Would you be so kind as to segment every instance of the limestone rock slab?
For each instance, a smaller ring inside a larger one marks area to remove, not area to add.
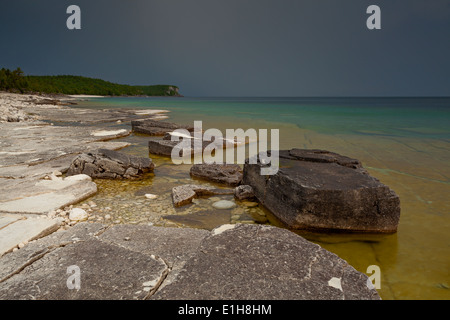
[[[358,160],[322,150],[311,150],[294,149],[280,151],[280,168],[275,175],[264,176],[260,174],[262,163],[253,164],[245,163],[243,184],[248,184],[253,188],[256,198],[277,217],[290,228],[299,229],[333,230],[355,232],[382,233],[396,232],[400,216],[400,201],[395,192],[375,178],[369,175]]]
[[[65,179],[54,177],[54,180],[14,179],[1,179],[0,194],[2,194],[0,201],[0,211],[14,213],[47,214],[49,211],[58,209],[81,201],[93,195],[97,192],[97,185],[89,179],[76,180],[67,178]]]
[[[108,299],[112,300],[125,299],[259,299],[380,299],[367,276],[355,270],[342,259],[288,230],[264,225],[223,225],[209,232],[204,230],[154,227],[142,225],[119,225],[110,227],[96,223],[80,223],[65,231],[59,231],[38,240],[17,251],[6,254],[0,258],[0,299]],[[67,284],[69,266],[77,266],[80,270],[80,290],[68,289]]]
[[[138,252],[133,251],[92,238],[84,241],[74,242],[50,251],[30,266],[25,268],[19,273],[0,283],[0,299],[37,299],[64,300],[68,299],[79,300],[109,299],[118,300],[143,299],[164,280],[168,268],[163,261]],[[69,276],[74,273],[68,273],[68,268],[74,266],[79,268],[80,289],[70,289],[67,284]]]
[[[242,169],[239,165],[235,164],[196,164],[191,167],[190,171],[190,175],[194,177],[199,178],[218,183],[226,184],[231,186],[235,186],[239,185],[241,181],[243,176]]]
[[[19,250],[3,255],[0,260],[0,283],[13,276],[42,257],[43,256],[58,247],[63,247],[68,244],[89,239],[102,232],[106,228],[105,224],[81,222],[66,230],[54,232],[35,241],[29,243],[24,247]]]
[[[61,221],[57,219],[46,219],[28,218],[30,219],[19,220],[6,226],[0,230],[0,256],[13,249],[20,243],[26,242],[43,237],[55,231],[59,228]]]
[[[191,126],[183,125],[162,121],[159,121],[149,118],[146,119],[142,119],[136,120],[131,121],[132,131],[135,132],[149,135],[154,136],[164,136],[165,133],[171,132],[177,129],[185,129],[191,132],[195,129]]]
[[[13,223],[19,220],[25,219],[25,217],[18,215],[11,214],[7,214],[3,213],[4,214],[0,214],[0,230]]]
[[[287,230],[269,226],[243,225],[224,225],[213,230],[211,234],[203,240],[196,255],[187,262],[177,279],[157,292],[152,298],[157,299],[230,300],[294,300],[314,299],[319,300],[365,299],[376,300],[381,298],[368,281],[368,277],[356,270],[339,257]]]
[[[144,254],[157,256],[163,259],[171,269],[162,287],[174,281],[183,267],[187,260],[196,254],[198,248],[202,240],[209,235],[208,231],[199,229],[183,228],[165,228],[142,225],[117,225],[103,232],[98,238],[102,241],[115,244],[133,251],[140,252]]]

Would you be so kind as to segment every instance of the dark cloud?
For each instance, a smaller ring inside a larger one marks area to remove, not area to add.
[[[119,83],[146,84],[168,83],[178,85],[186,96],[282,96],[417,95],[450,95],[450,0],[400,0],[396,1],[334,0],[138,0],[128,1],[106,0],[96,1],[28,0],[2,1],[0,17],[0,65],[11,68],[20,66],[29,74],[75,74],[101,78]],[[71,31],[66,28],[66,8],[73,3],[79,5],[82,12],[82,30]],[[382,13],[382,30],[371,31],[366,28],[366,8],[372,4],[380,5]]]

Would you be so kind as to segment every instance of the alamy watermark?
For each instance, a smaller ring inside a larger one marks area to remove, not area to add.
[[[80,268],[76,265],[72,265],[68,267],[67,268],[66,273],[71,276],[67,277],[66,284],[68,289],[71,290],[75,289],[78,290],[81,288],[81,272]]]
[[[67,18],[66,23],[66,27],[70,30],[80,30],[81,28],[81,10],[79,6],[75,5],[69,5],[71,6],[67,7],[66,13],[71,15]]]
[[[66,13],[71,15],[66,19],[66,25],[67,29],[72,30],[81,30],[81,8],[77,5],[71,5],[66,9]],[[366,9],[366,13],[371,15],[367,18],[366,25],[369,30],[377,30],[381,29],[381,10],[379,6],[375,5],[371,5]]]
[[[366,272],[367,274],[371,274],[368,279],[367,281],[367,285],[368,287],[372,287],[376,289],[381,289],[381,271],[379,266],[375,265],[371,265],[367,267]]]
[[[175,141],[179,143],[172,149],[171,156],[173,164],[199,164],[203,163],[210,164],[245,164],[247,158],[249,164],[261,163],[261,175],[273,175],[278,172],[279,164],[279,129],[270,129],[270,152],[268,149],[268,129],[262,129],[257,130],[250,128],[245,131],[242,129],[226,129],[225,138],[219,129],[211,128],[203,132],[202,127],[202,121],[194,121],[194,129],[193,134],[186,129],[177,129],[171,132],[171,141]],[[249,152],[248,158],[246,152],[247,148]]]

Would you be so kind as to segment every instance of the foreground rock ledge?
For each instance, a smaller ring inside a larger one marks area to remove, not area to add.
[[[368,174],[359,161],[331,152],[320,150],[311,150],[294,149],[280,151],[280,169],[274,176],[260,176],[261,163],[253,164],[245,163],[244,168],[243,184],[252,185],[255,195],[261,203],[290,228],[297,229],[336,230],[341,231],[379,233],[392,233],[397,231],[400,214],[400,201],[398,196],[387,186]]]
[[[357,271],[337,256],[285,229],[260,225],[223,225],[210,232],[198,229],[165,228],[142,225],[118,225],[110,227],[95,223],[81,223],[65,231],[61,231],[40,239],[15,252],[9,253],[0,258],[0,299],[115,299],[228,299],[274,299],[380,299],[367,276]],[[67,286],[67,267],[75,265],[80,268],[81,284],[80,290],[70,290]]]

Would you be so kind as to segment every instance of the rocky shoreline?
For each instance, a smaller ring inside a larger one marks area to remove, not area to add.
[[[89,220],[89,213],[98,206],[92,201],[78,207],[80,201],[88,198],[98,190],[89,173],[102,171],[73,171],[71,176],[64,176],[77,156],[96,153],[98,149],[120,150],[129,144],[113,140],[131,134],[131,130],[111,130],[107,123],[134,121],[142,118],[142,113],[122,110],[91,110],[67,107],[64,103],[38,96],[0,93],[0,183],[0,299],[380,299],[366,275],[357,271],[337,256],[285,229],[264,225],[224,224],[211,230],[183,228],[169,228],[141,225],[95,223]],[[76,265],[81,269],[82,283],[80,291],[67,288],[67,266]],[[245,186],[228,191],[235,197],[259,198],[259,191],[254,194]],[[138,170],[119,169],[121,179],[138,174]],[[194,201],[199,194],[192,185],[186,201]],[[79,123],[78,127],[61,125],[68,120]],[[98,160],[84,158],[83,167]],[[144,117],[157,119],[162,114],[154,113]],[[205,189],[208,194],[216,191]],[[94,123],[95,127],[85,125]]]

